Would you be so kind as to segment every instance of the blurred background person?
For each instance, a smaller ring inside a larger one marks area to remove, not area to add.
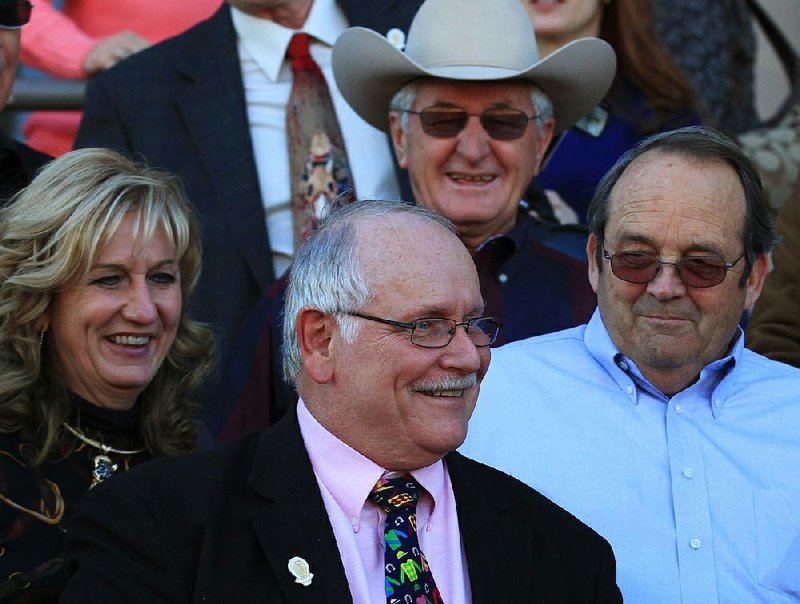
[[[756,37],[747,0],[653,0],[652,13],[653,27],[675,61],[692,81],[695,91],[707,110],[711,125],[733,137],[760,124],[755,105],[755,77]],[[756,0],[766,5],[770,3]]]
[[[650,134],[700,122],[700,111],[695,92],[690,81],[673,60],[653,30],[650,1],[568,0],[561,2],[540,2],[536,0],[521,0],[534,24],[540,55],[544,57],[573,40],[586,36],[597,36],[611,44],[617,54],[617,74],[605,100],[590,114],[565,134],[537,179],[543,189],[557,193],[556,204],[563,200],[575,213],[578,220],[585,223],[588,204],[600,179],[622,154]]]
[[[746,332],[746,342],[751,349],[772,359],[800,367],[800,180],[798,180],[791,197],[777,216],[777,229],[780,240],[772,255],[773,268],[767,277],[761,295],[755,305]]]
[[[219,6],[223,0],[115,0],[111,2],[104,0],[36,0],[36,9],[22,37],[21,63],[57,78],[85,79],[111,67],[121,60],[155,43],[178,34],[211,15]],[[82,113],[78,111],[44,111],[33,113],[22,129],[29,145],[38,150],[53,156],[61,155],[72,148]],[[61,4],[59,11],[55,5]]]
[[[20,45],[20,28],[27,24],[31,16],[32,6],[27,0],[0,0],[0,111],[8,100],[15,77]],[[36,170],[49,160],[50,158],[9,137],[0,130],[0,204],[30,182]]]
[[[200,270],[200,247],[196,221],[174,178],[133,163],[109,150],[88,149],[69,153],[53,161],[0,214],[0,396],[0,578],[0,600],[55,601],[65,579],[61,566],[64,537],[74,505],[90,487],[152,457],[175,455],[195,449],[197,434],[188,393],[211,368],[214,347],[211,332],[182,313]]]

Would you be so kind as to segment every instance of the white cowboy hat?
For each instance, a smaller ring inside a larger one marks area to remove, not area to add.
[[[530,19],[519,0],[426,0],[415,15],[409,30],[404,53],[375,31],[361,27],[350,28],[340,35],[333,49],[332,64],[337,85],[345,99],[364,120],[382,131],[389,132],[389,105],[392,98],[405,84],[417,78],[426,77],[471,81],[521,79],[533,82],[546,94],[553,104],[555,117],[555,135],[563,132],[588,113],[604,97],[612,82],[616,67],[615,53],[609,44],[597,38],[582,38],[569,43],[540,60]]]

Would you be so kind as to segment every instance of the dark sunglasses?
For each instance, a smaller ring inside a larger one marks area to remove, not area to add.
[[[497,140],[513,140],[521,138],[524,134],[530,121],[539,117],[535,115],[530,116],[519,110],[508,108],[494,108],[485,110],[479,114],[469,113],[463,109],[455,108],[434,106],[418,111],[403,109],[394,109],[397,111],[419,116],[422,128],[427,135],[438,138],[448,138],[456,136],[466,127],[469,117],[474,116],[478,117],[482,126],[490,137]]]
[[[726,262],[721,258],[714,256],[699,256],[682,258],[676,262],[670,262],[664,261],[652,254],[646,252],[628,251],[619,252],[612,255],[604,249],[603,254],[606,259],[610,260],[613,274],[620,279],[632,283],[641,284],[648,283],[656,278],[660,272],[663,265],[674,265],[680,279],[685,285],[696,288],[706,288],[716,286],[724,280],[728,270],[736,265],[744,257],[744,252],[735,260],[731,262]]]
[[[0,28],[11,29],[15,29],[21,27],[29,22],[33,5],[27,0],[0,0]]]

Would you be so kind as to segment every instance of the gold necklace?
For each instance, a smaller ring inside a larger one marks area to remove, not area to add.
[[[102,454],[96,455],[93,460],[94,466],[92,473],[93,480],[89,488],[92,488],[101,482],[113,475],[118,469],[118,464],[115,464],[107,454],[112,453],[128,456],[137,454],[145,451],[145,448],[133,450],[123,450],[114,448],[101,442],[88,437],[80,430],[71,426],[63,421],[64,428],[81,441],[93,447],[102,451]]]

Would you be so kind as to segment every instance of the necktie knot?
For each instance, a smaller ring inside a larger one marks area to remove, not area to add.
[[[370,493],[370,499],[379,505],[388,513],[402,510],[414,514],[419,497],[420,485],[410,474],[395,477],[379,479]]]
[[[292,70],[295,72],[300,71],[312,71],[319,72],[319,67],[310,54],[310,35],[303,33],[295,33],[291,39],[286,53],[287,57],[291,63]]]

